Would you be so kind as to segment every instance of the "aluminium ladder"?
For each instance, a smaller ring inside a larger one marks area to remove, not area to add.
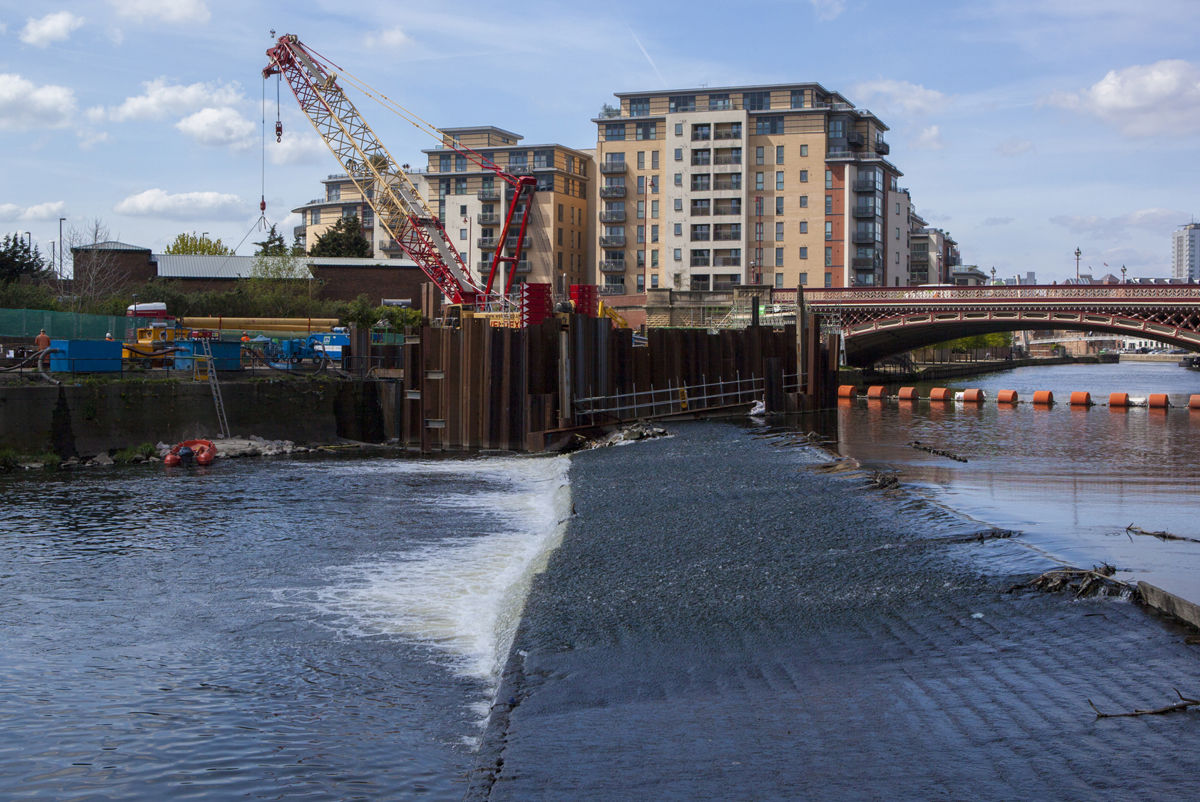
[[[194,362],[194,379],[199,381],[207,378],[212,394],[219,425],[218,438],[226,438],[230,436],[230,432],[217,373],[212,353],[211,344],[207,338],[198,340],[201,353],[196,356]]]

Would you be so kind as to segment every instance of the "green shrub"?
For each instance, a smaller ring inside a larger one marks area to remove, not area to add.
[[[19,465],[19,455],[13,448],[0,448],[0,472],[5,472],[14,470]]]
[[[133,447],[122,449],[113,454],[112,458],[115,464],[127,464],[146,459],[157,454],[154,444],[144,443]]]

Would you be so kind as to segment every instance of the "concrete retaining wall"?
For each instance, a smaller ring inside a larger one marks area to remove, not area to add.
[[[148,442],[176,442],[186,439],[217,436],[218,426],[214,403],[207,383],[129,380],[68,385],[0,385],[0,448],[9,447],[22,453],[57,452],[60,456],[89,455]],[[390,383],[335,380],[313,381],[278,380],[274,381],[221,381],[227,418],[233,434],[291,440],[304,443],[331,442],[341,437],[376,442],[386,439],[379,397],[390,395]]]

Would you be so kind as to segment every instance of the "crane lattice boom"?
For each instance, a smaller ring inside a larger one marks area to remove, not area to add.
[[[521,253],[535,181],[531,176],[511,176],[472,151],[474,162],[493,170],[515,189],[500,239],[505,242],[509,226],[518,212],[521,216],[514,254],[504,257],[498,247],[485,289],[474,281],[463,259],[450,240],[440,219],[431,211],[408,176],[388,152],[339,85],[334,67],[302,44],[295,35],[285,34],[267,52],[270,62],[263,72],[264,78],[278,73],[287,81],[307,117],[373,210],[380,225],[453,303],[473,304],[488,297],[498,264],[511,263],[505,293],[509,288]],[[446,139],[447,145],[460,152],[467,152]]]

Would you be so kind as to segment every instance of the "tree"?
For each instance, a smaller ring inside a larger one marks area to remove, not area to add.
[[[199,235],[195,232],[179,234],[171,244],[165,250],[166,254],[214,255],[221,256],[232,255],[233,251],[222,243],[220,239],[214,240],[208,237],[206,233]]]
[[[268,235],[264,241],[253,243],[259,247],[255,254],[257,256],[280,256],[288,254],[288,249],[282,236],[277,232],[275,224],[272,224],[269,231]]]
[[[31,248],[29,243],[18,234],[5,235],[0,245],[0,283],[9,283],[24,278],[38,278],[46,274],[47,270],[45,262],[36,247]]]
[[[75,310],[89,309],[102,300],[121,293],[131,282],[132,276],[128,262],[122,259],[118,251],[98,246],[112,240],[109,230],[102,220],[95,218],[82,230],[72,228],[68,234],[68,248],[71,255],[72,275],[70,290]]]
[[[291,255],[285,249],[284,253],[270,255],[261,253],[257,255],[249,278],[245,280],[245,288],[253,304],[267,316],[297,316],[305,309],[314,305],[312,294],[314,287],[314,279],[305,260]]]
[[[300,238],[300,234],[295,234],[294,237],[293,243],[290,249],[290,255],[294,256],[301,257],[306,255],[306,250]]]
[[[308,253],[313,256],[336,257],[350,257],[367,258],[372,256],[372,247],[363,235],[360,220],[352,215],[341,218],[323,234],[319,236]]]

